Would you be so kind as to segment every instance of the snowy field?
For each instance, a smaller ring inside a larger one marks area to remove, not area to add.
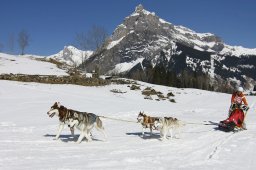
[[[248,130],[236,133],[225,133],[214,129],[215,125],[202,125],[203,121],[209,121],[218,122],[226,118],[231,95],[192,89],[179,89],[142,83],[142,90],[148,85],[165,94],[171,91],[175,94],[176,104],[168,101],[145,100],[139,91],[132,91],[125,85],[111,85],[103,87],[87,87],[72,85],[53,85],[33,83],[26,83],[0,80],[0,169],[6,170],[25,169],[102,169],[171,169],[194,169],[198,170],[213,169],[256,169],[256,121],[255,106],[250,109],[246,118]],[[102,118],[108,137],[108,141],[102,141],[103,135],[97,131],[93,131],[93,141],[88,143],[84,140],[81,144],[75,144],[79,131],[75,130],[76,138],[71,137],[69,130],[66,126],[59,140],[54,140],[57,131],[58,121],[57,117],[49,118],[46,113],[55,101],[59,101],[66,107],[81,111],[93,112],[94,114],[135,121],[140,110],[153,116],[173,116],[187,122],[200,124],[188,124],[182,128],[181,136],[171,140],[163,141],[159,140],[159,132],[155,131],[153,137],[148,134],[142,139],[140,124],[129,122],[116,121]],[[128,93],[116,94],[109,91],[112,89],[119,89]],[[247,97],[250,105],[255,101],[255,97]]]
[[[16,74],[26,74],[31,75],[35,74],[40,75],[68,75],[65,71],[56,67],[56,65],[48,62],[46,62],[35,60],[35,58],[42,58],[44,57],[31,55],[32,56],[26,55],[22,56],[12,55],[1,53],[0,54],[0,74],[11,74],[9,73]]]

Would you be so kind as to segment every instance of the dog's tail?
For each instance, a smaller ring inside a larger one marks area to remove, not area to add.
[[[102,116],[97,116],[96,119],[96,129],[103,133],[104,136],[104,140],[108,139],[107,138],[107,136],[104,130],[103,124],[100,118]]]
[[[97,116],[96,120],[96,124],[97,128],[102,129],[104,129],[103,124],[99,116]]]

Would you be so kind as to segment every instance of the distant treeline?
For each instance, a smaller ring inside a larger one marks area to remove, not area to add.
[[[215,91],[227,93],[232,93],[233,91],[233,87],[227,82],[219,78],[211,79],[209,75],[204,73],[190,72],[183,70],[182,72],[178,73],[177,73],[173,71],[168,71],[163,67],[159,66],[155,66],[154,68],[147,69],[142,72],[143,71],[138,71],[128,75],[128,77],[134,79],[151,83],[156,84],[163,85],[180,88],[193,88],[206,90],[211,91]]]

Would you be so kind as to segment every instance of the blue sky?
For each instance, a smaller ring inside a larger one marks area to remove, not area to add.
[[[59,52],[66,45],[74,44],[76,33],[85,32],[94,25],[99,25],[105,27],[110,35],[126,16],[130,15],[138,4],[142,4],[146,10],[154,12],[161,18],[176,25],[182,25],[191,29],[197,32],[211,32],[221,37],[228,45],[240,45],[249,48],[256,48],[256,0],[0,0],[0,42],[3,46],[3,51],[6,52],[10,51],[10,46],[8,42],[10,36],[14,36],[16,41],[19,32],[24,29],[29,33],[31,41],[27,49],[25,49],[25,53],[41,55],[50,55]],[[15,53],[20,53],[17,42],[15,43]]]

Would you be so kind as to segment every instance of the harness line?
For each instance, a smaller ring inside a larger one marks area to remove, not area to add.
[[[206,123],[201,123],[197,122],[199,123],[189,122],[184,122],[185,124],[189,124],[202,125],[211,125]]]
[[[97,117],[102,117],[103,118],[115,120],[120,121],[129,122],[134,123],[138,123],[140,122],[129,120],[127,120],[115,118],[103,116],[99,116]]]
[[[139,122],[130,120],[126,120],[122,119],[109,117],[105,116],[98,116],[100,117],[108,119],[120,121],[126,122],[137,123],[141,123]],[[186,124],[190,124],[203,125],[210,125],[212,124],[200,123],[187,122],[183,122]],[[147,123],[150,124],[155,124],[153,123]]]

